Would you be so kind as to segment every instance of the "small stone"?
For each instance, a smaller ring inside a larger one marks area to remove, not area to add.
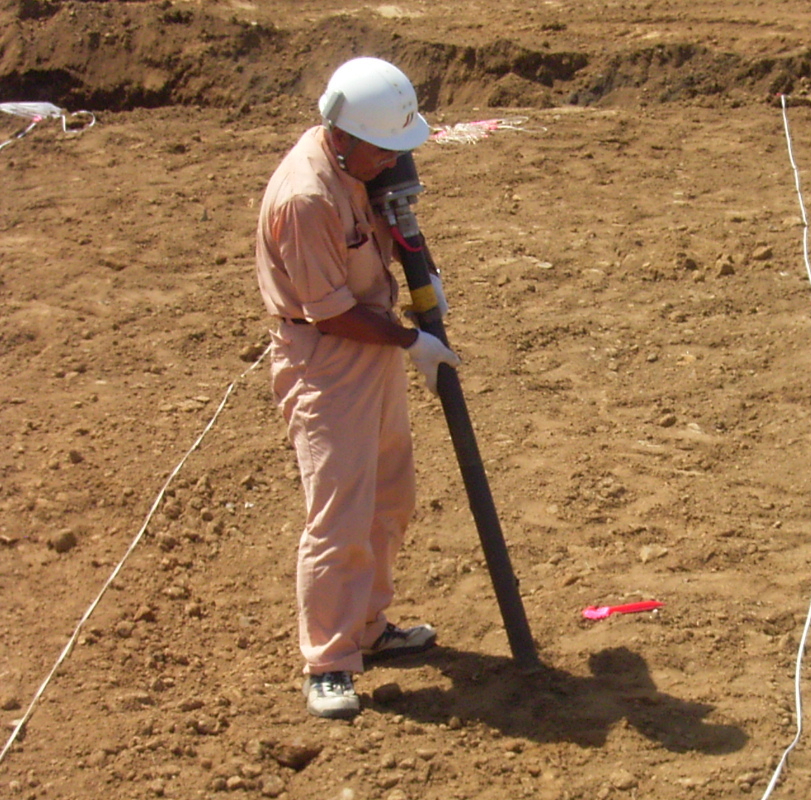
[[[154,622],[156,618],[153,609],[147,606],[140,606],[133,617],[134,621]]]
[[[403,729],[406,734],[413,735],[418,735],[424,733],[424,728],[413,720],[407,719],[403,722]]]
[[[387,683],[373,690],[372,696],[374,701],[383,705],[387,705],[392,703],[399,699],[402,695],[402,690],[398,683]]]
[[[203,618],[203,608],[201,604],[197,602],[191,602],[185,605],[184,611],[186,616],[194,618]]]
[[[350,787],[343,787],[338,794],[330,798],[330,800],[356,800],[356,794],[355,790]]]
[[[751,256],[754,261],[767,261],[773,257],[773,249],[769,246],[765,245],[761,245],[756,247]]]
[[[638,781],[628,770],[620,769],[611,774],[610,779],[612,785],[621,791],[629,791],[638,787]]]
[[[76,547],[78,541],[75,533],[69,529],[64,529],[51,536],[48,542],[48,547],[61,554],[65,553]]]
[[[299,771],[307,766],[322,751],[322,745],[304,741],[301,737],[272,744],[270,751],[273,758],[281,765]]]
[[[278,797],[285,789],[285,784],[281,777],[274,775],[270,775],[261,778],[260,783],[262,796],[269,797]]]
[[[667,548],[660,545],[653,544],[641,546],[639,553],[639,559],[644,563],[663,557],[669,552]]]
[[[115,633],[120,638],[130,638],[134,632],[135,626],[134,622],[126,620],[121,620],[115,627]]]
[[[107,753],[103,750],[99,749],[94,751],[87,757],[86,762],[87,765],[93,768],[103,767],[106,763],[108,759]]]
[[[734,261],[733,257],[728,254],[722,254],[716,261],[716,267],[719,276],[735,275]]]
[[[122,695],[117,698],[117,706],[123,711],[140,711],[147,707],[155,704],[154,700],[148,692],[135,691]]]
[[[247,362],[254,362],[261,356],[265,348],[258,344],[252,344],[245,347],[240,351],[239,356],[240,360]]]
[[[392,774],[388,773],[378,777],[377,784],[384,790],[393,788],[400,782],[400,776],[396,773]]]
[[[759,773],[752,772],[748,772],[742,774],[735,778],[735,782],[739,787],[743,787],[744,784],[748,785],[750,788],[757,783],[760,777]]]
[[[188,724],[189,728],[198,734],[203,736],[216,735],[220,730],[220,725],[218,720],[214,717],[206,715],[202,715],[191,720]]]
[[[166,532],[162,532],[156,536],[156,541],[161,550],[168,552],[177,547],[178,541],[174,536]]]
[[[14,696],[9,695],[0,698],[0,709],[7,711],[12,711],[20,709],[21,707],[20,701]]]

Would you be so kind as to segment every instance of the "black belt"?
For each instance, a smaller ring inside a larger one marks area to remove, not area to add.
[[[299,325],[310,325],[309,321],[303,318],[282,318],[283,321],[294,324]]]

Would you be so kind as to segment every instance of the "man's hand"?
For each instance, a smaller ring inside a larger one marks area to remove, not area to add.
[[[441,342],[438,338],[424,331],[419,331],[416,340],[406,350],[417,368],[425,377],[427,386],[433,394],[437,395],[437,381],[439,363],[445,363],[455,368],[461,364],[461,359]]]

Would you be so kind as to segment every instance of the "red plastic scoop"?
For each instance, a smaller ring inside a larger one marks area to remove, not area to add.
[[[599,620],[604,619],[616,613],[631,613],[647,611],[651,611],[661,607],[665,604],[655,600],[651,600],[615,606],[588,607],[581,612],[585,618],[591,620]]]

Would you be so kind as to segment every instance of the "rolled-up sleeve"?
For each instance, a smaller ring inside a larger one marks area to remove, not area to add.
[[[335,208],[321,195],[295,195],[276,211],[271,228],[272,235],[276,242],[289,279],[299,297],[305,317],[313,322],[336,316],[352,308],[357,302],[347,284],[347,248],[341,220]]]

